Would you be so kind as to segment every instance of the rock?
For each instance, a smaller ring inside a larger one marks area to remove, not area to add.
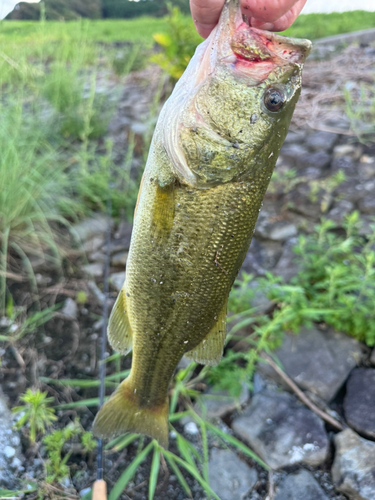
[[[375,365],[375,347],[372,351],[370,359],[370,362],[373,364],[371,365]]]
[[[344,383],[351,371],[366,354],[362,344],[342,333],[336,332],[331,328],[323,331],[315,327],[302,327],[298,335],[286,334],[282,346],[275,350],[274,354],[280,361],[286,373],[303,389],[311,391],[326,401],[332,400]],[[275,372],[267,363],[261,363],[258,368],[260,372],[274,377]]]
[[[371,215],[375,215],[375,199],[373,194],[369,194],[364,197],[360,199],[358,203],[360,211],[363,213]]]
[[[76,319],[78,315],[78,308],[77,304],[73,299],[69,298],[67,299],[66,299],[63,307],[61,311],[65,316]]]
[[[286,201],[288,205],[288,209],[299,214],[301,214],[305,217],[310,218],[318,221],[322,215],[322,212],[326,212],[330,207],[332,203],[332,197],[323,189],[319,189],[317,193],[312,194],[310,185],[307,183],[302,183],[286,195]]]
[[[346,386],[346,395],[344,401],[344,408],[346,420],[348,425],[364,436],[375,439],[375,369],[358,368],[352,371]]]
[[[94,281],[90,280],[87,284],[89,290],[94,296],[98,301],[100,304],[104,303],[105,297],[104,293],[100,290]]]
[[[75,225],[73,225],[72,230],[74,234],[78,237],[81,243],[87,242],[87,241],[96,237],[105,235],[108,227],[108,218],[104,215],[100,214],[96,214],[95,217],[90,217]]]
[[[110,275],[109,281],[112,286],[118,291],[119,291],[122,289],[125,279],[125,273],[123,270],[122,272],[114,273]]]
[[[282,160],[285,160],[290,163],[292,167],[296,166],[299,161],[301,157],[308,153],[307,149],[303,145],[296,143],[288,143],[283,145],[280,152],[280,156]]]
[[[88,256],[88,258],[89,262],[98,263],[104,264],[106,260],[106,256],[103,252],[97,251],[96,252],[90,253]]]
[[[290,238],[297,235],[297,230],[295,226],[288,221],[283,220],[279,220],[273,221],[274,218],[272,213],[271,213],[266,210],[262,210],[259,215],[258,220],[255,227],[254,235],[259,239],[267,240],[268,239],[275,241],[285,241]]]
[[[320,170],[324,170],[330,165],[331,159],[331,155],[323,151],[320,151],[312,153],[307,153],[299,157],[296,163],[298,168],[298,169],[303,168],[316,168]]]
[[[200,415],[204,415],[207,419],[214,418],[221,418],[239,408],[247,402],[249,398],[249,390],[247,384],[243,384],[241,393],[239,397],[231,396],[228,391],[210,389],[202,395],[194,406],[195,411]]]
[[[348,496],[350,500],[374,500],[375,496],[375,443],[364,439],[360,437],[352,430],[346,429],[335,436],[334,440],[336,449],[334,461],[332,468],[332,477],[337,490]]]
[[[314,466],[320,465],[326,460],[329,450],[329,441],[322,421],[315,413],[298,403],[295,397],[285,392],[276,392],[269,389],[255,395],[250,404],[241,416],[234,419],[232,426],[235,433],[242,439],[247,442],[254,451],[272,468],[276,469],[297,463],[302,463]]]
[[[354,204],[352,202],[345,200],[340,200],[335,202],[334,207],[332,208],[328,214],[327,218],[331,219],[339,225],[341,226],[342,225],[344,221],[346,216],[352,212],[355,208]]]
[[[338,134],[322,131],[318,131],[309,135],[305,141],[305,145],[314,151],[323,151],[327,152],[331,151],[333,147],[339,138]]]
[[[276,490],[275,500],[328,500],[327,496],[314,478],[311,473],[305,470],[301,470],[296,473],[288,475],[279,485]]]
[[[20,438],[18,432],[13,429],[13,417],[6,404],[3,394],[0,388],[0,487],[12,489],[18,487],[18,477],[23,468],[21,467],[23,459],[21,452]]]
[[[91,277],[95,278],[99,278],[102,277],[103,273],[103,264],[101,263],[92,263],[90,264],[84,265],[82,268],[85,273]]]
[[[115,234],[116,244],[117,244],[121,243],[123,251],[124,250],[128,250],[130,246],[131,237],[133,225],[130,223],[126,221],[122,220],[119,225],[117,232]]]
[[[212,448],[209,463],[209,483],[213,491],[219,496],[221,500],[242,500],[247,493],[252,489],[257,481],[257,474],[256,470],[249,467],[244,461],[240,460],[236,454],[229,450],[221,450],[216,448]]]
[[[245,257],[244,261],[240,270],[237,276],[241,277],[242,273],[245,272],[248,274],[252,274],[255,276],[260,276],[264,275],[265,271],[262,266],[262,256],[261,245],[256,238],[253,238],[251,242],[250,247]]]
[[[333,160],[331,164],[331,170],[334,172],[339,172],[337,171],[341,170],[344,172],[346,177],[352,177],[353,175],[357,175],[357,170],[355,162],[354,162],[350,156],[338,156],[333,159]]]
[[[304,131],[297,131],[289,130],[285,139],[284,144],[284,148],[286,148],[289,144],[293,144],[297,143],[301,144],[304,140],[305,139],[305,135]]]
[[[199,434],[199,430],[197,425],[195,422],[191,421],[184,425],[184,433],[189,435],[194,436]]]
[[[348,157],[354,160],[358,160],[361,157],[362,153],[362,149],[360,146],[351,144],[343,144],[336,146],[333,151],[334,157]]]
[[[125,267],[126,265],[127,260],[128,256],[128,252],[119,252],[112,256],[111,261],[111,265],[115,267]]]
[[[81,248],[84,253],[88,254],[92,254],[96,252],[103,247],[105,240],[104,236],[96,236],[84,242]]]
[[[289,282],[291,278],[297,275],[301,269],[301,265],[295,262],[297,257],[293,249],[298,242],[298,238],[294,237],[286,241],[283,247],[282,253],[280,258],[273,270],[273,274],[280,276],[284,278],[285,282]]]

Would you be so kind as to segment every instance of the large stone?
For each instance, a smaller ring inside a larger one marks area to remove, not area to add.
[[[327,217],[335,222],[341,226],[345,220],[345,217],[349,214],[354,211],[355,207],[353,203],[349,201],[345,200],[335,201],[334,207],[329,212]]]
[[[211,451],[211,457],[209,461],[209,482],[212,489],[222,500],[242,500],[247,493],[252,489],[257,481],[257,474],[256,470],[249,467],[246,463],[239,459],[235,453],[229,450],[221,450],[214,447]]]
[[[366,350],[362,344],[342,333],[336,332],[331,328],[322,330],[314,326],[310,328],[303,327],[298,335],[285,334],[283,345],[275,351],[275,355],[280,361],[286,373],[303,389],[311,391],[326,401],[332,400],[344,383],[351,371],[366,354]],[[275,372],[269,365],[262,363],[258,366],[262,373],[277,379]]]
[[[111,265],[115,267],[125,267],[127,262],[128,254],[128,252],[119,252],[112,256],[111,261]]]
[[[109,280],[110,284],[118,291],[120,291],[122,288],[124,284],[125,280],[125,272],[123,271],[124,272],[119,272],[111,274]]]
[[[263,247],[261,243],[254,237],[251,242],[249,249],[246,255],[243,263],[239,273],[239,278],[244,271],[249,274],[253,274],[255,276],[261,276],[265,274],[263,253]]]
[[[317,193],[312,194],[311,187],[308,183],[301,183],[286,196],[286,200],[288,204],[288,209],[310,219],[319,220],[323,213],[330,209],[332,202],[332,197],[323,189],[319,189]]]
[[[331,151],[338,139],[338,134],[322,131],[318,131],[309,135],[306,140],[305,143],[308,147],[314,151],[327,151],[325,152]]]
[[[88,264],[83,266],[82,268],[85,273],[89,276],[93,278],[101,278],[103,274],[103,264],[101,263],[96,262],[94,263]]]
[[[348,496],[350,500],[375,500],[375,442],[369,441],[360,437],[352,430],[346,429],[335,436],[335,445],[336,449],[334,461],[332,469],[332,477],[337,490]]]
[[[351,374],[347,383],[344,404],[345,416],[348,424],[358,432],[370,438],[375,439],[375,369],[357,368]]]
[[[65,316],[72,318],[77,319],[78,313],[78,308],[77,304],[73,299],[69,298],[67,298],[64,303],[64,305],[61,311]]]
[[[296,236],[297,232],[295,225],[286,220],[275,220],[274,214],[266,210],[262,210],[259,215],[257,223],[255,227],[254,234],[258,239],[265,240],[269,239],[274,241],[278,241],[282,242],[294,236]]]
[[[249,390],[247,384],[243,384],[241,393],[239,397],[233,396],[226,390],[220,390],[210,389],[200,397],[194,408],[197,413],[204,416],[206,418],[220,418],[238,409],[248,401],[249,397]]]
[[[288,475],[278,486],[274,500],[328,500],[327,496],[314,478],[311,473],[305,470],[301,470],[296,473]]]
[[[316,168],[320,170],[323,170],[330,166],[331,159],[331,155],[323,151],[319,151],[312,153],[307,153],[299,158],[297,164],[298,169],[302,168],[306,169],[307,168]]]
[[[108,219],[105,215],[97,214],[93,217],[88,218],[77,224],[72,227],[73,234],[75,234],[79,239],[81,243],[85,242],[96,237],[102,236],[106,233],[108,226]]]
[[[298,274],[301,269],[301,265],[296,262],[297,257],[293,249],[298,242],[298,238],[294,237],[285,242],[280,259],[273,270],[273,274],[283,277],[286,282],[290,281],[291,278]]]
[[[323,421],[313,412],[300,404],[295,397],[288,393],[266,390],[255,395],[250,404],[242,415],[234,419],[232,426],[236,434],[250,445],[250,446],[273,470],[297,463],[302,463],[314,466],[320,465],[326,460],[329,450],[329,441],[325,430]]]
[[[375,215],[375,199],[373,193],[371,193],[360,199],[358,205],[359,203],[359,208],[361,212],[367,214],[371,215]]]
[[[0,487],[12,489],[17,487],[19,474],[24,470],[22,466],[23,456],[22,458],[21,451],[20,438],[18,432],[13,429],[13,420],[12,415],[8,408],[1,390],[0,388]]]

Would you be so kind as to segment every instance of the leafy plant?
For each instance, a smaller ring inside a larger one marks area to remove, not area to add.
[[[79,435],[81,431],[81,427],[77,421],[75,421],[62,429],[56,430],[44,438],[43,441],[47,451],[48,457],[46,464],[46,472],[47,470],[46,482],[51,483],[62,480],[69,475],[69,468],[67,464],[72,452],[67,452],[63,458],[62,454],[64,445],[73,438]]]
[[[54,409],[48,406],[49,404],[53,402],[53,398],[47,397],[47,392],[42,392],[37,389],[34,393],[31,389],[27,389],[26,393],[19,399],[26,404],[13,408],[13,413],[20,413],[21,415],[15,425],[17,429],[29,424],[30,430],[29,436],[32,443],[35,443],[37,434],[39,432],[45,432],[46,427],[50,426],[53,422],[57,420]]]
[[[176,81],[180,78],[187,66],[194,53],[197,46],[202,40],[196,31],[190,19],[186,19],[177,7],[169,7],[169,12],[168,23],[169,29],[168,33],[158,33],[153,35],[154,40],[161,47],[161,52],[151,57],[151,61],[156,63],[172,77]]]
[[[374,143],[375,125],[375,94],[373,84],[361,84],[360,89],[356,88],[351,91],[344,89],[344,94],[346,106],[346,113],[350,121],[352,129],[362,143]]]
[[[283,332],[288,330],[297,333],[303,324],[308,326],[313,322],[323,322],[371,346],[375,345],[375,312],[373,306],[375,299],[375,223],[371,227],[372,231],[365,237],[359,235],[360,223],[358,212],[354,212],[346,218],[344,235],[334,231],[337,227],[331,220],[324,220],[316,228],[316,233],[306,236],[300,236],[299,241],[294,250],[296,254],[296,261],[300,266],[300,272],[286,285],[281,278],[268,273],[265,278],[259,278],[259,290],[266,294],[274,303],[275,307],[271,316],[265,315],[255,318],[251,314],[247,295],[243,293],[243,303],[237,289],[236,304],[237,310],[243,310],[243,316],[251,322],[253,332],[245,339],[249,345],[249,350],[245,354],[246,368],[242,375],[250,380],[261,352],[269,352],[282,342]],[[212,380],[226,378],[220,373],[220,368],[214,368]],[[227,372],[226,376],[231,376],[227,371],[224,364],[222,370]],[[234,355],[229,352],[229,359]],[[248,281],[249,276],[243,278]]]

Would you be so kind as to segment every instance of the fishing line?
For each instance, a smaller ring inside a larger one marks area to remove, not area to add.
[[[110,258],[111,222],[112,202],[109,192],[110,187],[108,184],[108,195],[106,208],[107,222],[107,227],[105,241],[105,246],[106,250],[105,254],[104,271],[104,287],[103,291],[104,299],[102,310],[102,319],[101,342],[99,370],[99,377],[100,381],[99,392],[99,409],[103,406],[105,394],[105,381],[106,367],[105,360],[108,317],[109,280]],[[93,487],[93,495],[92,500],[105,500],[107,497],[106,484],[104,480],[104,459],[103,440],[98,438],[97,473],[97,479]]]

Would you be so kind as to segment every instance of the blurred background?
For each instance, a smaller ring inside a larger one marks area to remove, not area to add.
[[[375,224],[375,4],[369,0],[355,3],[309,0],[302,14],[285,34],[311,39],[315,46],[305,65],[302,94],[263,205],[249,252],[229,300],[228,341],[221,365],[212,369],[182,360],[171,388],[171,452],[160,450],[156,443],[131,434],[108,443],[105,454],[110,499],[146,499],[297,500],[374,498],[375,405]],[[41,3],[0,1],[0,98],[0,498],[90,498],[95,472],[96,444],[90,432],[97,405],[99,355],[106,252],[110,254],[109,308],[123,284],[137,193],[157,116],[201,40],[194,29],[187,0],[46,0]],[[127,374],[132,360],[106,349],[106,385],[109,395]]]

